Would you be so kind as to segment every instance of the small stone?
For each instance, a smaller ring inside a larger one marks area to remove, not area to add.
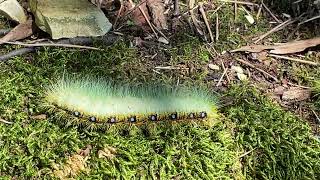
[[[254,24],[255,22],[254,18],[250,15],[245,15],[245,17],[250,24]]]
[[[169,44],[169,42],[166,38],[162,37],[159,37],[158,41],[164,44]]]
[[[213,70],[220,70],[220,67],[218,65],[210,64],[209,63],[208,67]]]
[[[237,73],[237,75],[238,79],[242,81],[246,81],[248,79],[247,76],[247,75],[241,73]]]
[[[235,71],[234,72],[243,74],[244,73],[243,69],[239,66],[231,66],[231,70]]]
[[[23,23],[27,21],[27,17],[24,11],[24,10],[17,0],[0,0],[0,14],[5,16],[11,19],[12,20],[16,21],[20,23]]]

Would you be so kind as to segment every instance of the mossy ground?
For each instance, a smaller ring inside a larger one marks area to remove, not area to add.
[[[78,179],[90,178],[95,179],[103,178],[118,179],[259,179],[320,179],[320,143],[312,136],[310,128],[305,122],[289,112],[283,110],[248,85],[234,86],[225,93],[233,99],[232,104],[221,109],[223,118],[212,128],[198,126],[184,125],[163,129],[161,133],[152,136],[142,132],[123,134],[114,134],[98,131],[87,131],[81,128],[69,127],[65,128],[48,118],[33,118],[43,113],[39,107],[39,103],[43,97],[45,86],[58,78],[65,72],[79,76],[86,75],[108,78],[133,85],[150,82],[164,84],[170,86],[195,84],[201,86],[212,87],[214,83],[206,78],[210,72],[207,66],[208,62],[215,61],[206,47],[198,38],[193,35],[183,33],[178,35],[171,48],[157,50],[159,55],[153,59],[146,57],[144,53],[135,48],[130,48],[129,43],[122,40],[109,47],[103,47],[106,51],[80,51],[55,48],[45,48],[36,53],[10,59],[10,61],[0,63],[0,118],[14,123],[10,124],[0,123],[0,177],[9,179],[15,178],[36,179],[52,178],[57,175],[55,169],[57,165],[65,165],[69,157],[75,154],[88,145],[93,146],[86,161],[87,172],[78,173]],[[221,40],[214,45],[219,52],[245,44],[248,39],[244,38],[268,31],[268,25],[262,20],[255,26],[250,25],[241,17],[235,21],[232,6],[223,6],[220,18],[221,26],[220,36]],[[318,77],[318,71],[311,68],[298,67],[297,73],[291,73],[300,81],[310,84]],[[190,70],[154,70],[155,66],[186,66]],[[115,149],[106,157],[101,157],[100,152],[106,148]],[[234,32],[237,25],[242,27],[241,32]],[[0,51],[10,51],[12,47],[7,46]],[[214,19],[215,15],[207,15]],[[274,35],[274,39],[281,37]]]

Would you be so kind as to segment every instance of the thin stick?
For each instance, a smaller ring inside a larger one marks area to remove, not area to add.
[[[302,22],[297,25],[299,26],[306,23],[320,18],[320,15],[313,17]]]
[[[4,120],[0,118],[0,122],[7,124],[13,124],[13,122],[11,122]]]
[[[113,28],[114,29],[116,29],[117,24],[120,17],[120,12],[121,14],[123,7],[123,5],[122,2],[118,11],[117,16],[114,23]]]
[[[315,116],[318,121],[318,123],[320,123],[320,119],[316,112],[315,111],[311,109],[311,110]]]
[[[230,82],[231,82],[229,77],[228,74],[227,70],[228,70],[225,66],[223,61],[224,60],[220,59],[222,67],[224,70],[225,72],[226,70],[226,75],[228,83],[230,84]]]
[[[159,38],[151,23],[146,15],[144,11],[141,7],[140,5],[139,7],[138,7],[140,11],[144,17],[151,29],[155,35],[157,39]]]
[[[241,59],[236,58],[236,60],[252,68],[257,70],[262,73],[273,79],[274,81],[279,82],[279,81],[278,79],[267,72],[261,69],[256,67],[252,64],[251,63]]]
[[[125,18],[126,17],[131,13],[137,8],[139,7],[143,4],[147,2],[147,0],[145,0],[139,3],[139,4],[135,6],[126,13],[120,20]]]
[[[228,68],[226,68],[220,78],[216,86],[216,87],[220,86],[221,83],[224,77],[227,72]]]
[[[292,61],[306,64],[315,66],[319,66],[320,64],[315,62],[303,60],[295,58],[288,57],[284,56],[278,55],[269,54],[268,56],[276,58],[285,59],[283,60],[288,60]]]
[[[255,148],[251,150],[247,152],[246,152],[243,154],[239,156],[239,159],[244,157],[254,151],[256,148]]]
[[[46,43],[40,43],[30,44],[19,42],[15,41],[17,42],[5,42],[3,43],[10,44],[19,45],[29,47],[46,47],[44,46],[53,47],[60,47],[77,48],[83,49],[98,50],[102,50],[102,49],[94,47],[84,46],[79,45],[65,44]]]
[[[156,67],[155,68],[155,69],[164,70],[189,70],[189,68],[174,67],[170,66],[162,67],[158,66]]]
[[[215,36],[217,42],[219,39],[219,16],[217,12],[216,17],[216,38]]]
[[[208,20],[206,16],[206,14],[203,8],[203,2],[199,2],[199,9],[203,17],[205,23],[209,32],[210,38],[212,43],[213,41],[214,43],[214,39],[213,34],[210,27]]]
[[[295,84],[290,82],[287,82],[287,84],[292,86],[299,87],[305,89],[311,89],[311,87],[304,86]]]
[[[256,44],[257,43],[266,37],[273,33],[278,31],[282,29],[290,24],[292,24],[294,21],[290,19],[280,24],[269,31],[261,36],[254,42]]]
[[[245,5],[256,6],[260,6],[258,4],[254,3],[241,1],[235,0],[219,0],[220,2],[233,3],[241,4]]]
[[[279,23],[281,23],[281,22],[271,11],[264,3],[263,0],[261,3],[262,5],[266,10],[272,17],[273,19]]]
[[[256,19],[258,20],[260,16],[262,9],[262,3],[259,7],[258,14],[257,12]]]
[[[21,55],[26,54],[32,52],[34,52],[36,49],[32,47],[26,47],[28,48],[23,48],[12,51],[7,54],[0,56],[0,61],[5,61],[11,58],[12,57]]]
[[[235,21],[237,18],[237,14],[238,6],[237,7],[238,3],[237,5],[237,0],[235,0],[234,7],[234,17]]]

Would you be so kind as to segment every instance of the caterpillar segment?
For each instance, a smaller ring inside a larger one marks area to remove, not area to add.
[[[211,125],[218,117],[215,99],[207,93],[197,90],[189,90],[183,89],[174,91],[161,88],[131,88],[127,86],[122,86],[116,85],[106,82],[83,79],[64,79],[59,82],[49,87],[45,100],[44,107],[54,120],[58,120],[64,124],[85,127],[91,129],[109,129],[112,127],[125,127],[151,125],[155,125],[163,123],[167,124],[188,123]]]

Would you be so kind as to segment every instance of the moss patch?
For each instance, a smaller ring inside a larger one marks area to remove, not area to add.
[[[248,179],[319,179],[320,175],[320,144],[312,135],[310,127],[304,122],[290,113],[286,112],[266,98],[262,96],[252,88],[236,86],[228,94],[235,99],[235,103],[224,111],[231,120],[237,124],[236,133],[237,143],[241,144],[246,152],[252,151],[242,159],[243,167],[243,171]]]

